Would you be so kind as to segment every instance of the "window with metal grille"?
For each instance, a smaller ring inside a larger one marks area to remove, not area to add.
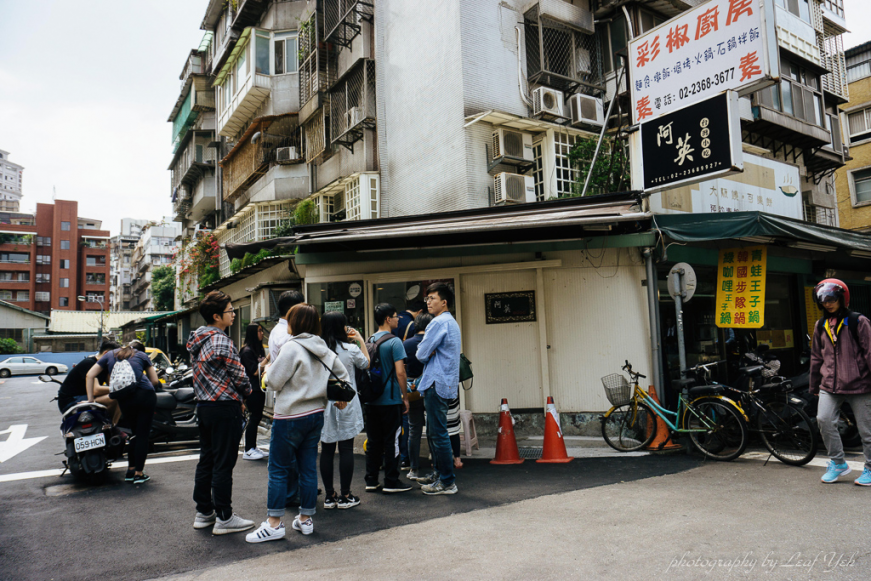
[[[374,128],[376,106],[375,95],[375,61],[369,60],[364,60],[335,85],[330,93],[330,142],[344,145],[353,152],[353,143],[363,138],[363,128]]]
[[[569,153],[571,149],[580,138],[579,136],[556,132],[554,134],[554,150],[555,154],[554,163],[554,167],[556,182],[556,197],[560,197],[573,194],[576,189],[575,185],[578,178],[579,170],[571,164],[569,157]]]
[[[534,167],[532,171],[532,176],[534,181],[536,201],[544,201],[545,199],[542,158],[542,147],[543,141],[538,142],[533,144],[533,151]]]
[[[358,0],[324,0],[324,15],[325,37],[328,42],[332,42],[343,47],[350,47],[352,41],[362,32],[361,22],[366,21],[371,22],[374,16],[375,0],[364,1]]]
[[[50,292],[36,292],[35,295],[35,300],[38,302],[49,302],[50,300]]]
[[[599,43],[594,35],[584,34],[551,19],[539,16],[539,4],[535,3],[524,15],[527,68],[529,83],[543,85],[569,92],[579,91],[592,94],[599,94],[603,89],[601,63],[599,56]]]
[[[321,13],[315,12],[310,19],[300,26],[299,37],[299,75],[300,107],[304,106],[310,100],[321,91],[325,91],[335,82],[336,68],[336,53],[331,43],[323,42],[323,17]]]
[[[304,125],[305,141],[305,155],[307,163],[311,163],[328,153],[327,149],[328,137],[328,125],[329,119],[327,116],[328,106],[323,106]]]

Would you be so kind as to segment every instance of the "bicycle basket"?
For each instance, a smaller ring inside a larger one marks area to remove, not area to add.
[[[603,377],[602,380],[608,400],[614,406],[624,405],[631,401],[633,393],[632,387],[628,382],[624,375],[615,373]]]

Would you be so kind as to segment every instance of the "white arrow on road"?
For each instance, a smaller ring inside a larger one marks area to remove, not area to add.
[[[27,427],[26,423],[21,425],[12,425],[8,430],[0,431],[0,435],[9,434],[9,437],[4,441],[0,443],[0,463],[4,462],[33,446],[46,438],[47,436],[31,438],[24,438]]]

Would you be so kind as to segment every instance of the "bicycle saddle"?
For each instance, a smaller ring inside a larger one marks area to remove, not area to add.
[[[705,385],[690,388],[687,394],[691,397],[697,397],[709,395],[719,395],[724,391],[724,387],[721,385]]]
[[[741,367],[737,370],[743,375],[754,375],[759,373],[766,368],[764,365],[751,365],[749,366]]]

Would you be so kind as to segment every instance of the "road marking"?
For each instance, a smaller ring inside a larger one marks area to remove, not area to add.
[[[763,461],[768,460],[770,455],[771,461],[780,462],[777,458],[767,452],[750,452],[742,455],[740,458],[758,461]],[[811,460],[805,465],[826,468],[830,459],[826,456],[821,456]],[[852,470],[862,472],[864,469],[864,462],[856,461],[848,461],[846,462]]]
[[[27,424],[22,424],[18,425],[12,425],[8,430],[0,431],[0,435],[5,434],[10,434],[5,442],[0,442],[0,463],[4,462],[24,451],[48,437],[46,436],[25,439],[24,436],[27,428]]]

